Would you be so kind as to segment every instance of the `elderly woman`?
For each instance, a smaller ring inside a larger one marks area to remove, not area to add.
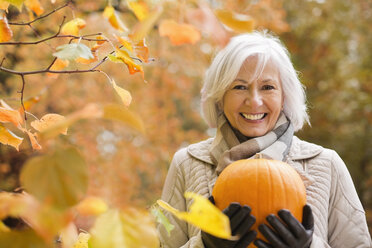
[[[234,37],[226,47],[217,54],[206,74],[204,85],[202,91],[202,114],[209,126],[217,129],[215,137],[189,146],[180,150],[175,154],[167,176],[162,195],[162,199],[181,211],[187,211],[192,201],[184,198],[184,192],[189,191],[195,192],[209,198],[217,177],[225,167],[236,160],[251,158],[257,153],[261,153],[266,158],[285,161],[299,173],[306,187],[307,203],[304,208],[302,224],[296,220],[288,210],[282,210],[267,217],[268,225],[263,224],[259,226],[259,230],[268,241],[255,240],[257,232],[250,230],[256,219],[250,213],[250,208],[233,202],[223,212],[229,217],[233,235],[239,236],[238,240],[228,240],[220,239],[204,232],[197,228],[170,215],[166,215],[175,227],[169,236],[163,227],[159,227],[162,246],[167,248],[190,247],[210,248],[219,247],[246,247],[253,242],[258,247],[264,248],[273,247],[295,247],[299,248],[312,247],[344,247],[351,248],[372,247],[372,243],[367,227],[365,214],[349,173],[343,161],[336,152],[311,143],[305,142],[294,136],[294,132],[301,129],[305,122],[309,122],[304,91],[291,62],[286,49],[278,39],[267,34],[255,32]]]

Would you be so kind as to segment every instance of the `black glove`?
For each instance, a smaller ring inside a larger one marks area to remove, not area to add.
[[[280,221],[279,218],[272,214],[268,215],[266,219],[271,226],[272,230],[268,225],[264,224],[259,225],[258,229],[269,242],[269,244],[259,239],[258,239],[253,243],[259,248],[308,248],[312,241],[313,232],[314,228],[314,220],[313,216],[312,211],[309,205],[305,205],[303,209],[303,219],[302,224],[287,210],[282,210],[278,211],[278,215],[283,222]]]
[[[246,206],[242,206],[238,203],[231,203],[227,208],[223,210],[223,213],[229,217],[232,234],[233,236],[237,235],[239,240],[230,240],[218,238],[212,235],[202,231],[201,234],[204,245],[207,248],[246,248],[255,239],[257,234],[256,231],[252,231],[250,230],[252,226],[255,222],[255,216],[250,215],[251,211],[250,207]],[[211,202],[214,203],[213,198],[209,198]]]

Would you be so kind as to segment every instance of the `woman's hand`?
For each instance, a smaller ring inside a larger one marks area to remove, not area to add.
[[[313,216],[312,211],[309,205],[305,205],[303,209],[303,219],[302,224],[287,210],[279,210],[278,215],[282,221],[278,220],[280,219],[271,213],[266,219],[272,228],[265,224],[261,224],[258,228],[259,230],[270,243],[267,243],[259,239],[258,239],[253,243],[259,248],[307,248],[310,246],[312,239],[314,227],[314,220]]]
[[[228,216],[230,220],[231,230],[233,236],[237,235],[239,239],[235,240],[229,240],[218,238],[210,234],[206,233],[202,231],[201,234],[204,245],[207,248],[246,248],[255,239],[257,234],[256,231],[252,231],[250,230],[252,226],[255,222],[255,217],[251,215],[251,211],[250,207],[246,206],[242,206],[238,203],[231,203],[227,208],[223,210],[224,214]],[[213,198],[211,201],[213,202]]]

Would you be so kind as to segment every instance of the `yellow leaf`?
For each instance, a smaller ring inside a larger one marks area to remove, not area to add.
[[[125,247],[132,248],[156,248],[160,247],[160,246],[154,220],[148,211],[133,208],[129,208],[121,211],[121,220],[124,237],[125,243]]]
[[[128,107],[130,104],[132,100],[132,96],[131,96],[130,92],[116,85],[115,81],[112,79],[111,78],[111,82],[113,86],[113,87],[116,92],[120,97],[124,105],[124,106]]]
[[[78,237],[78,239],[76,243],[74,244],[73,248],[88,248],[89,246],[88,247],[88,242],[91,236],[89,233],[87,233],[81,232]]]
[[[1,220],[0,223],[0,232],[9,232],[12,230],[10,228],[5,225]]]
[[[130,0],[131,1],[127,1],[129,9],[131,10],[140,21],[144,20],[148,16],[149,12],[148,6],[147,6],[146,2],[141,2]]]
[[[111,26],[120,31],[127,32],[128,30],[128,29],[123,23],[118,16],[115,10],[112,6],[106,6],[103,13],[103,16],[106,17],[111,25]]]
[[[166,19],[168,20],[163,20],[160,24],[159,28],[159,32],[160,36],[167,36],[170,40],[173,45],[190,44],[194,44],[198,41],[200,40],[201,36],[200,32],[193,26],[189,24],[180,24],[174,21],[174,20]]]
[[[163,10],[162,7],[159,7],[154,10],[144,19],[138,23],[137,23],[133,29],[131,34],[129,36],[131,40],[135,43],[139,42],[145,38],[145,37],[150,31],[153,27],[160,16]]]
[[[118,40],[119,43],[125,47],[128,51],[133,52],[133,48],[131,42],[125,38],[124,37],[116,36],[114,33],[114,37]]]
[[[90,232],[92,236],[89,242],[90,248],[124,248],[122,247],[131,248],[158,248],[160,244],[159,243],[157,232],[152,218],[147,211],[143,211],[131,208],[133,209],[125,209],[123,212],[116,209],[112,209],[99,216]]]
[[[115,56],[113,55],[108,56],[110,60],[114,61],[115,62],[121,62],[126,64],[130,74],[133,74],[137,72],[143,72],[142,66],[141,65],[136,63],[131,57],[127,51],[119,49],[116,49],[116,53]]]
[[[78,240],[78,231],[76,225],[72,222],[69,224],[60,231],[60,238],[62,245],[62,246],[58,248],[72,248],[74,244],[76,244]]]
[[[17,7],[20,12],[21,12],[23,3],[25,0],[6,0],[4,1],[8,2],[13,5]]]
[[[62,119],[45,129],[41,131],[37,136],[41,139],[49,139],[54,137],[60,134],[61,130],[63,130],[74,123],[82,119],[99,118],[103,116],[103,112],[102,107],[98,105],[93,103],[90,103],[80,110],[74,112],[70,114],[64,119]]]
[[[182,212],[172,207],[168,204],[161,200],[156,201],[161,207],[170,212],[178,218],[185,221],[198,227],[202,230],[220,238],[228,239],[232,238],[231,233],[230,225],[228,217],[225,215],[215,206],[207,199],[197,194],[190,192],[186,192],[185,195],[186,198],[192,198],[194,201],[190,207],[190,212]]]
[[[19,147],[23,140],[23,138],[17,136],[9,130],[5,128],[1,123],[0,126],[0,143],[4,144],[5,145],[9,145],[13,147],[18,151],[19,151]]]
[[[50,127],[61,121],[65,120],[65,117],[61,115],[51,113],[53,114],[47,114],[43,116],[40,120],[36,120],[31,122],[31,126],[36,130],[40,132],[44,131]],[[68,128],[67,127],[63,127],[63,128],[59,130],[59,134],[60,133],[64,135],[67,135],[67,132]]]
[[[82,19],[80,18],[76,18],[72,20],[63,25],[63,26],[61,30],[61,34],[66,35],[71,35],[78,36],[79,34],[80,29],[84,28],[86,26],[86,22]]]
[[[40,0],[25,0],[24,4],[25,4],[26,7],[34,12],[35,12],[36,15],[39,16],[44,13],[44,8],[42,7],[40,2],[38,1]]]
[[[107,211],[108,209],[108,207],[106,203],[101,199],[97,197],[96,197],[91,196],[84,199],[77,205],[76,209],[79,213],[80,214],[86,216],[92,215],[95,216],[99,215]]]
[[[149,61],[149,50],[145,43],[145,42],[144,38],[143,40],[135,44],[134,47],[135,53],[139,59],[146,63]]]
[[[111,120],[120,121],[129,126],[141,132],[141,133],[145,133],[145,129],[144,124],[142,120],[137,114],[132,112],[127,108],[121,105],[113,104],[109,104],[104,107],[104,118],[107,119]]]
[[[4,14],[2,18],[0,18],[0,42],[6,42],[10,40],[12,38],[13,34],[13,33],[8,24],[7,18]]]
[[[0,107],[0,122],[3,123],[7,123],[9,122],[13,124],[17,127],[20,127],[20,125],[22,122],[22,118],[19,112],[15,110],[2,107]]]
[[[220,21],[225,25],[235,31],[240,33],[241,32],[250,32],[253,30],[254,26],[254,22],[253,18],[248,15],[239,14],[228,10],[217,9],[216,11],[215,9],[215,14]]]
[[[7,192],[3,191],[5,192],[0,192],[0,219],[3,219],[9,216],[12,217],[17,217],[22,216],[22,214],[26,211],[28,202],[26,200],[23,195],[19,194],[11,193]]]
[[[9,3],[2,0],[0,0],[0,9],[4,10],[4,11],[8,12]]]
[[[36,135],[35,134],[30,132],[31,131],[26,131],[26,132],[28,135],[33,149],[36,150],[41,150],[42,148],[40,144],[38,142],[36,138]]]

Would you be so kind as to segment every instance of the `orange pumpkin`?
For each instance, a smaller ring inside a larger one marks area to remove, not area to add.
[[[231,164],[224,169],[217,179],[212,192],[216,206],[223,211],[231,202],[238,202],[243,205],[248,205],[252,210],[252,215],[257,219],[252,229],[258,232],[257,238],[264,239],[262,235],[258,230],[258,225],[264,223],[266,216],[272,213],[276,215],[279,209],[288,209],[301,223],[302,219],[302,213],[303,207],[306,203],[306,191],[302,180],[298,173],[288,164],[280,161],[263,159],[249,159],[237,161]],[[249,247],[255,247],[252,243]]]

